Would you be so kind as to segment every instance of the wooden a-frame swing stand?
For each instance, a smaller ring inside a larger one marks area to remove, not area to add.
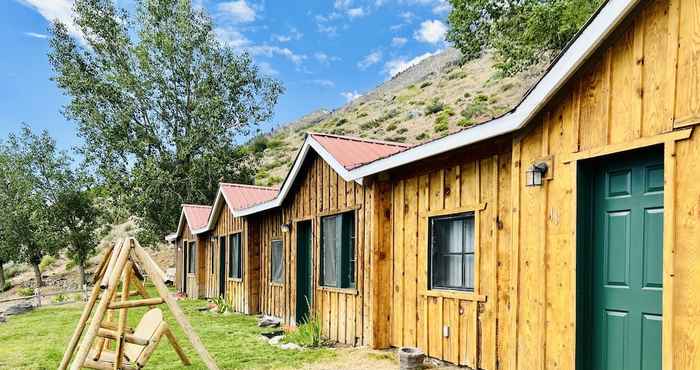
[[[94,286],[59,366],[59,370],[71,369],[76,370],[83,368],[102,369],[140,369],[144,367],[163,336],[167,338],[184,365],[191,364],[163,317],[162,312],[157,306],[165,303],[208,369],[219,369],[195,332],[177,303],[168,293],[163,272],[134,238],[126,238],[107,248],[93,280]],[[127,327],[127,316],[129,308],[151,307],[134,329]],[[144,287],[142,271],[146,273],[152,281],[158,293],[158,297],[150,297]],[[118,312],[117,322],[113,321],[115,311]],[[121,293],[117,291],[121,280]],[[137,296],[141,298],[132,300],[128,298]],[[111,349],[113,341],[115,349]]]

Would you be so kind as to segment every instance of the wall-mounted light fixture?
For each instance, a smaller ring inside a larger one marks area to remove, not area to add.
[[[282,233],[289,233],[289,232],[291,228],[291,224],[289,223],[284,223],[286,224],[281,224],[281,229]]]
[[[530,187],[537,186],[542,186],[543,182],[544,176],[548,169],[548,165],[544,162],[540,162],[532,165],[526,170],[526,186]]]

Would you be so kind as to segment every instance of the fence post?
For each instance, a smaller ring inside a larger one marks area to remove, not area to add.
[[[35,290],[35,297],[37,301],[37,307],[41,307],[41,298],[40,289],[38,286]]]

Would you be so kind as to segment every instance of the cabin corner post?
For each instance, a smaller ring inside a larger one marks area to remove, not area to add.
[[[371,274],[370,278],[371,304],[371,320],[372,324],[371,337],[371,347],[377,349],[390,347],[390,336],[391,288],[383,285],[391,283],[391,208],[391,184],[387,181],[376,181],[372,186],[373,213],[371,255]]]

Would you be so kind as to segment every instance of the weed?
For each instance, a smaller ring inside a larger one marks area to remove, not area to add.
[[[432,82],[428,81],[426,81],[424,82],[420,85],[421,90],[422,89],[428,87],[432,85]]]
[[[414,138],[417,138],[415,139],[420,141],[428,138],[428,134],[426,132],[422,132]]]
[[[230,304],[222,297],[224,296],[220,296],[212,299],[212,301],[216,306],[216,312],[220,314],[223,314],[228,312],[232,312],[232,308]]]
[[[298,326],[296,330],[287,333],[283,339],[284,342],[290,343],[295,343],[301,346],[311,348],[319,348],[328,342],[322,335],[322,324],[317,314],[307,313],[304,324]],[[312,308],[309,312],[313,312]]]
[[[434,129],[436,133],[447,131],[449,128],[449,113],[442,111],[436,118],[434,126]]]
[[[26,288],[21,288],[17,290],[17,294],[20,296],[25,297],[33,296],[34,295],[34,291],[33,289],[29,287],[24,287]]]
[[[54,296],[53,301],[55,303],[59,303],[66,302],[68,299],[68,297],[62,294],[57,294],[59,295]]]
[[[462,117],[459,121],[458,119],[457,125],[461,127],[469,127],[473,125],[474,125],[474,121],[468,118]]]
[[[391,123],[386,127],[386,131],[392,131],[397,129],[397,127],[396,123]]]
[[[440,112],[444,109],[444,105],[436,96],[425,108],[425,115],[429,115]]]

